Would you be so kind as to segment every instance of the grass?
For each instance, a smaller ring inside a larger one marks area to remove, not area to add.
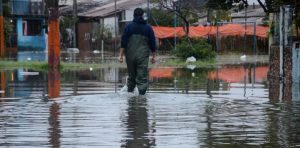
[[[47,62],[29,61],[24,62],[10,61],[0,60],[0,69],[3,70],[9,70],[21,68],[25,68],[34,70],[43,71],[48,71],[49,66]],[[96,69],[100,68],[115,67],[125,67],[125,64],[122,64],[114,62],[106,63],[102,64],[98,63],[69,63],[61,62],[60,69],[61,71],[74,70],[83,70],[91,68]]]
[[[48,63],[46,62],[30,61],[19,62],[13,61],[0,61],[0,69],[9,70],[11,69],[24,68],[39,70],[47,70],[48,68]]]
[[[61,62],[60,69],[61,71],[76,70],[83,70],[91,68],[95,69],[104,68],[114,67],[125,68],[127,64],[123,63],[113,62],[105,63],[99,64],[101,63],[69,63]],[[31,69],[41,71],[48,71],[48,64],[47,62],[29,61],[24,62],[10,61],[6,61],[2,60],[1,62],[0,60],[0,69],[5,70],[10,70],[14,69],[23,68]],[[154,64],[150,64],[149,67],[185,67],[188,65],[185,61],[177,59],[167,59],[169,60],[162,61],[158,61],[158,62]],[[214,66],[216,62],[214,61],[198,61],[196,62],[191,65],[195,65],[198,67],[210,67]]]

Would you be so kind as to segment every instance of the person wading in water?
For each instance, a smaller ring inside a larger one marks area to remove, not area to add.
[[[128,77],[127,82],[128,92],[133,92],[136,85],[140,95],[145,95],[149,85],[148,82],[148,67],[150,52],[152,53],[151,63],[155,63],[156,47],[155,37],[154,32],[151,26],[147,24],[143,17],[144,11],[140,8],[136,8],[134,11],[134,17],[133,21],[128,24],[125,28],[121,38],[121,46],[119,56],[119,62],[123,63],[123,57],[125,53],[125,55],[128,73]]]

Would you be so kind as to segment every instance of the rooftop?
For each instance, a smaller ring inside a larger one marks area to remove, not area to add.
[[[78,3],[78,16],[81,17],[87,17],[92,18],[101,17],[105,17],[113,14],[116,12],[118,12],[135,7],[142,6],[140,5],[146,4],[147,1],[145,0],[117,0],[116,5],[117,9],[115,11],[115,2],[113,1],[100,1],[102,2],[91,1]],[[60,12],[64,15],[72,14],[73,8],[73,6],[65,6],[60,9]]]

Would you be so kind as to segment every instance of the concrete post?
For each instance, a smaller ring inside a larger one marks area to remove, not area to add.
[[[280,7],[280,20],[279,18],[280,24],[279,23],[280,27],[280,76],[281,78],[285,77],[284,74],[284,51],[289,45],[291,48],[291,43],[292,41],[290,37],[291,37],[292,29],[292,10],[290,6],[288,5]]]

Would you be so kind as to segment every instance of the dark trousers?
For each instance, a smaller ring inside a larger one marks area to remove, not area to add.
[[[148,88],[148,70],[149,56],[144,56],[146,57],[134,58],[126,58],[127,67],[129,76],[127,81],[128,91],[128,92],[132,92],[134,89],[136,85],[138,89],[140,94],[144,94]]]

